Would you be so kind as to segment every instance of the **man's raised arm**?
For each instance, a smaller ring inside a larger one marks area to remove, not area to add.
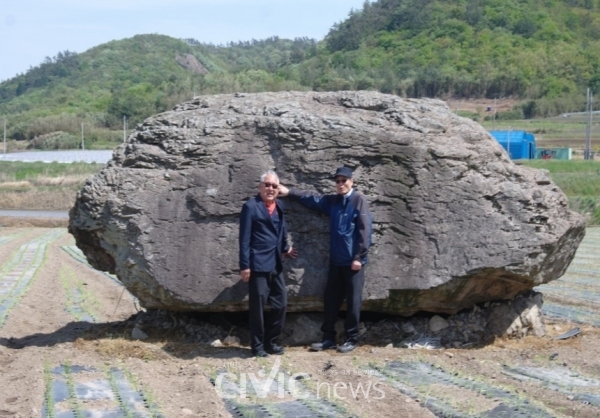
[[[310,192],[304,191],[299,190],[294,188],[290,189],[287,187],[280,184],[279,187],[279,196],[284,197],[288,196],[293,198],[306,207],[329,215],[329,210],[330,206],[328,196],[324,195],[314,194]]]

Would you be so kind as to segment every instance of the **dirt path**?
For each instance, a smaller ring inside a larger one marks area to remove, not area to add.
[[[142,342],[129,337],[138,318],[135,300],[113,279],[88,267],[82,260],[65,229],[29,228],[0,228],[0,306],[6,306],[4,320],[0,319],[0,417],[130,417],[217,417],[221,416],[274,417],[360,416],[365,417],[595,417],[600,416],[600,330],[591,324],[599,324],[600,284],[596,284],[600,267],[594,256],[600,244],[600,229],[589,232],[574,263],[566,276],[543,289],[548,301],[547,337],[500,341],[478,349],[419,350],[388,346],[363,345],[349,355],[307,352],[306,347],[288,347],[285,355],[256,360],[250,357],[246,341],[229,347],[211,347],[213,336],[208,330],[202,343],[190,343],[177,334],[172,322],[144,329],[150,337]],[[552,338],[577,326],[581,329],[579,336],[562,340]],[[576,316],[577,309],[584,310],[589,316]]]

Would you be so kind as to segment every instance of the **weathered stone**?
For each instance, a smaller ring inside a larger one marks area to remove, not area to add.
[[[148,336],[146,333],[136,326],[132,329],[132,333],[131,335],[132,339],[139,340],[145,340],[149,337]]]
[[[543,303],[542,293],[532,292],[528,295],[519,296],[512,300],[506,303],[496,304],[490,307],[487,320],[487,328],[488,332],[495,336],[514,337],[523,337],[527,335],[541,336],[545,336],[545,328],[541,312],[541,308]]]
[[[238,345],[240,344],[240,340],[238,337],[234,336],[227,336],[223,341],[223,345],[227,346]]]
[[[411,322],[406,322],[402,324],[401,329],[404,333],[409,334],[415,333],[416,331],[416,330],[414,326]]]
[[[429,329],[431,332],[436,333],[440,331],[449,327],[450,326],[448,322],[443,318],[437,315],[435,315],[430,319],[429,324]]]
[[[193,55],[189,54],[177,54],[175,57],[176,62],[184,68],[195,73],[200,74],[208,74],[209,72]]]
[[[116,152],[106,168],[85,183],[70,214],[70,231],[94,268],[115,273],[145,308],[190,311],[231,311],[247,309],[247,285],[238,279],[238,216],[244,201],[255,194],[259,175],[267,169],[276,168],[284,184],[325,193],[334,191],[329,175],[342,163],[355,169],[357,189],[367,196],[373,213],[373,244],[366,272],[363,309],[406,315],[421,311],[453,313],[485,301],[508,300],[538,285],[562,276],[584,234],[584,218],[568,209],[567,199],[545,172],[513,164],[505,152],[479,124],[453,114],[441,100],[407,99],[371,92],[300,93],[296,92],[202,96],[146,120]],[[300,256],[285,265],[290,311],[322,310],[322,295],[328,263],[328,220],[288,200],[286,212],[294,245],[300,250]]]
[[[223,347],[223,344],[220,339],[216,339],[216,340],[210,342],[209,345],[216,348]]]

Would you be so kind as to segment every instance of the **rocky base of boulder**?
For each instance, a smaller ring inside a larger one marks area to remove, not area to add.
[[[520,338],[529,335],[541,337],[546,334],[541,309],[543,302],[541,293],[531,291],[508,301],[482,304],[449,316],[431,315],[416,315],[408,318],[364,312],[361,327],[361,343],[376,346],[386,346],[391,345],[397,347],[434,349],[445,348],[469,348],[490,343],[497,337]],[[221,313],[207,314],[171,312],[162,310],[142,311],[128,321],[131,326],[131,338],[140,339],[140,334],[147,338],[164,338],[165,331],[184,342],[204,344],[214,346],[247,346],[250,338],[246,313]],[[320,340],[322,313],[292,313],[287,316],[285,328],[280,342],[287,346],[303,346]],[[337,323],[339,342],[343,341],[343,318]]]

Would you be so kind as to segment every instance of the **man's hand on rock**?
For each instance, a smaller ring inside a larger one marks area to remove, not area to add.
[[[351,265],[351,269],[355,271],[357,271],[361,269],[362,267],[362,265],[360,261],[356,260],[354,260]]]
[[[293,247],[289,247],[291,248],[285,253],[284,254],[285,257],[296,258],[298,254],[298,250]]]
[[[248,282],[250,278],[251,269],[246,269],[240,271],[241,280],[244,282]]]
[[[289,193],[289,189],[285,186],[281,184],[279,184],[279,192],[278,196],[280,197],[284,197],[288,195]]]

